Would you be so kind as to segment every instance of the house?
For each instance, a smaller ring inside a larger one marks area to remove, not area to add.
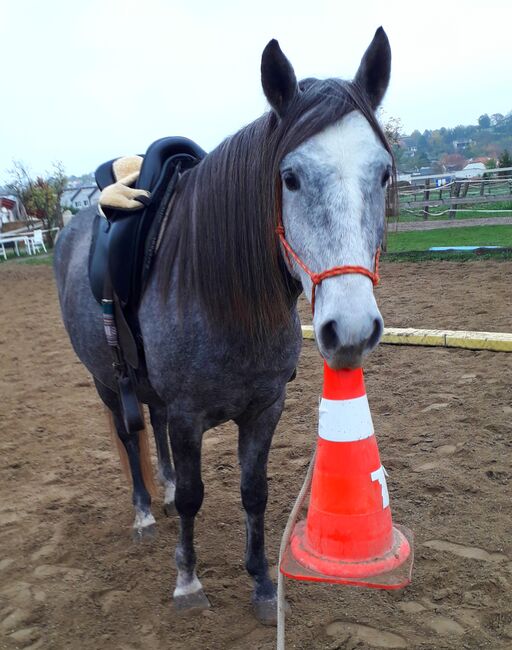
[[[77,188],[66,188],[63,193],[61,199],[61,204],[62,208],[71,208],[78,210],[97,204],[99,199],[100,193],[99,189],[95,186],[91,185],[92,186],[84,186]]]
[[[486,170],[485,164],[482,162],[471,162],[466,165],[463,169],[455,172],[455,177],[461,179],[467,179],[477,177],[482,177]]]
[[[481,156],[470,159],[468,162],[473,163],[483,163],[484,165],[490,161],[492,159],[488,156]]]
[[[468,140],[454,140],[452,143],[455,151],[463,151],[468,148],[472,146],[474,143],[474,141],[470,139],[466,139]]]
[[[18,202],[14,196],[0,196],[0,224],[8,223],[18,221],[22,219],[22,215],[23,209],[19,206]]]
[[[402,157],[407,158],[412,158],[416,155],[417,151],[417,147],[413,145],[410,137],[406,136],[399,139],[398,145],[402,152]]]

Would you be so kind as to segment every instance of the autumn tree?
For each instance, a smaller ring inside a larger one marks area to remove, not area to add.
[[[441,157],[440,161],[445,167],[450,168],[454,170],[461,170],[466,165],[467,161],[461,154],[457,153],[447,154]]]
[[[40,220],[45,230],[49,230],[56,227],[63,228],[61,198],[67,182],[62,163],[54,163],[52,171],[44,176],[33,178],[25,164],[19,161],[14,161],[13,168],[9,171],[10,179],[7,185],[8,190],[15,195],[19,202],[23,207],[24,212],[30,217]]]

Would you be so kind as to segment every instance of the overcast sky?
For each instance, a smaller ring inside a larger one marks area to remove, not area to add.
[[[254,0],[250,2],[230,0],[143,0],[0,0],[0,41],[2,64],[0,99],[0,182],[14,159],[23,160],[35,174],[49,169],[52,161],[62,161],[68,174],[91,172],[101,162],[126,153],[143,152],[153,140],[168,135],[183,135],[194,139],[207,150],[267,109],[259,79],[260,55],[266,43],[275,36],[294,66],[298,79],[307,76],[352,78],[376,28],[382,24],[389,35],[393,56],[391,84],[383,105],[387,114],[401,118],[405,131],[475,123],[481,113],[509,112],[512,108],[512,0],[431,2],[354,0]]]

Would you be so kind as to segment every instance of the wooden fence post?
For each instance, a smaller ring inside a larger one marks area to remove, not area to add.
[[[430,200],[430,190],[429,192],[430,184],[430,179],[426,179],[425,184],[424,198],[425,202]],[[424,207],[424,220],[428,220],[429,214],[429,207],[428,205]]]
[[[455,181],[454,185],[452,186],[453,190],[451,194],[451,198],[459,198],[462,184],[460,181]],[[448,219],[452,219],[456,218],[457,205],[456,201],[451,203],[451,208],[448,214]]]

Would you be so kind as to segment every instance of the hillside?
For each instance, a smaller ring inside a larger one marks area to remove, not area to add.
[[[479,157],[498,159],[505,149],[512,153],[512,110],[506,115],[496,113],[491,115],[483,114],[476,125],[459,125],[453,128],[442,127],[434,130],[426,130],[422,133],[416,129],[409,135],[399,135],[400,120],[392,118],[384,127],[394,149],[398,170],[403,171],[417,171],[422,167],[433,166],[435,171],[444,172],[447,167],[461,169],[468,160]],[[76,187],[95,184],[94,174],[90,172],[78,176],[74,175],[68,176],[68,187]]]
[[[413,131],[410,135],[400,137],[394,147],[398,168],[402,171],[413,171],[436,162],[440,165],[461,165],[466,161],[473,158],[482,157],[498,159],[505,150],[512,151],[512,110],[505,116],[499,113],[490,115],[485,114],[479,117],[478,124],[465,126],[461,125],[451,128],[442,127],[434,130],[426,130],[422,133],[418,130]]]

